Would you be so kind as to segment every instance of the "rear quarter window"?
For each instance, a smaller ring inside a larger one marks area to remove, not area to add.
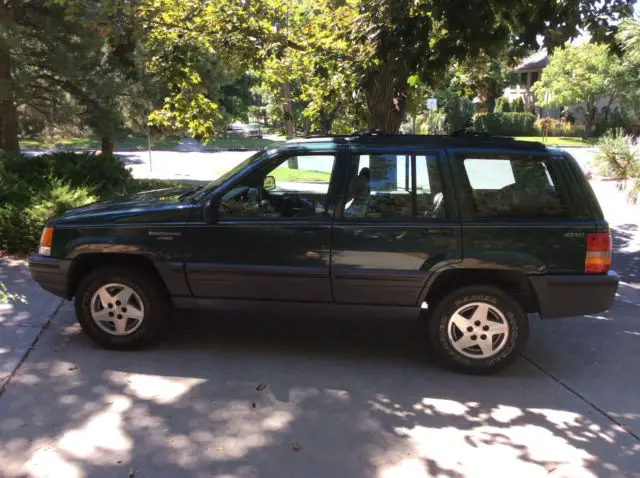
[[[566,201],[561,191],[561,182],[554,179],[549,166],[549,159],[540,157],[512,155],[463,155],[458,157],[471,194],[474,218],[534,219],[555,218],[566,218],[570,216]]]

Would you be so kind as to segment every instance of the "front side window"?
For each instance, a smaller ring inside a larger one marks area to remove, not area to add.
[[[300,218],[325,217],[329,187],[335,160],[334,155],[298,155],[279,159],[269,167],[248,177],[233,187],[222,197],[219,207],[219,218],[253,218],[257,219],[274,218]]]
[[[475,218],[502,218],[525,219],[548,218],[563,218],[568,216],[568,210],[563,199],[557,190],[557,185],[549,171],[547,160],[536,157],[518,156],[499,156],[493,157],[461,157],[463,168],[470,186],[474,207]]]
[[[415,155],[409,154],[363,154],[353,156],[344,212],[344,217],[355,219],[360,218],[397,220],[421,218],[445,218],[446,214],[437,157],[433,155]]]

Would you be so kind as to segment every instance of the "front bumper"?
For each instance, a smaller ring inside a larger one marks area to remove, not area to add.
[[[54,258],[38,255],[31,255],[28,260],[29,269],[33,280],[39,284],[43,289],[65,299],[70,299],[69,292],[69,269],[71,264],[71,260]]]
[[[615,297],[619,281],[618,275],[612,271],[605,275],[555,275],[531,276],[530,281],[536,292],[540,308],[540,314],[543,319],[595,314],[603,312],[609,309]]]

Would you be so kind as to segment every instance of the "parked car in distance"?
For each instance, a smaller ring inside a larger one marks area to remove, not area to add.
[[[511,364],[522,352],[527,341],[530,316],[548,319],[599,313],[611,307],[618,285],[618,276],[612,271],[610,230],[596,198],[580,167],[568,153],[536,143],[479,135],[428,136],[365,134],[350,136],[294,140],[260,151],[203,188],[183,191],[159,190],[79,207],[51,220],[43,230],[39,252],[28,259],[32,276],[45,289],[67,299],[75,298],[76,316],[86,334],[101,346],[116,349],[139,347],[158,340],[174,307],[216,310],[243,309],[257,313],[340,314],[417,319],[426,325],[424,346],[432,348],[444,363],[460,371],[480,374],[494,372]]]
[[[254,138],[261,139],[262,135],[260,125],[256,124],[252,124],[234,123],[226,126],[226,136],[229,137]]]
[[[235,124],[227,125],[225,129],[226,135],[226,136],[231,138],[234,137],[239,137],[244,138],[245,136],[245,125],[241,123],[233,123]]]
[[[246,125],[245,132],[245,137],[249,138],[253,138],[262,139],[262,137],[261,128],[259,124],[248,124],[250,125]]]

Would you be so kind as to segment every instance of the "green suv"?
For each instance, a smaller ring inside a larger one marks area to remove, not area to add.
[[[104,201],[74,209],[50,221],[43,231],[39,252],[28,260],[32,276],[43,288],[66,299],[75,298],[77,318],[88,336],[102,346],[118,349],[137,347],[158,339],[174,307],[304,314],[342,314],[421,319],[426,326],[425,339],[446,364],[471,373],[491,373],[513,362],[522,351],[528,338],[528,314],[537,314],[544,319],[599,313],[610,307],[618,287],[618,276],[610,270],[611,252],[609,228],[593,192],[576,161],[566,153],[540,144],[486,136],[414,136],[368,134],[295,140],[256,153],[208,185],[192,190],[160,190]]]

